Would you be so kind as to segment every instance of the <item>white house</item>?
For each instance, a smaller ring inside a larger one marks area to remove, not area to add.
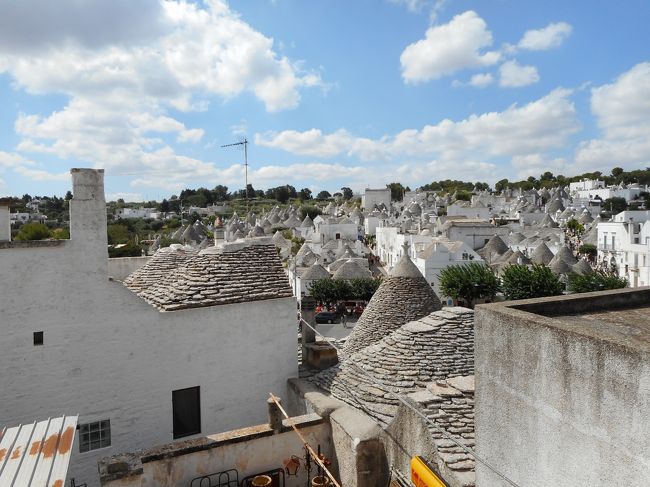
[[[615,268],[619,276],[627,279],[631,287],[644,286],[650,285],[650,211],[624,211],[614,216],[613,221],[601,222],[597,226],[598,236],[598,262],[606,268]]]
[[[361,206],[364,209],[372,210],[375,206],[379,206],[383,204],[387,209],[390,208],[391,200],[391,191],[389,188],[375,189],[371,189],[367,188],[362,196]]]
[[[376,254],[388,270],[398,263],[404,252],[404,244],[407,243],[409,255],[414,257],[416,250],[415,244],[426,245],[432,241],[433,237],[428,231],[423,234],[403,233],[399,227],[387,227],[381,226],[376,229]]]
[[[480,202],[471,205],[469,202],[456,202],[447,207],[447,215],[451,217],[454,216],[463,216],[467,218],[478,219],[486,221],[490,219],[492,212],[490,208]]]
[[[1,392],[0,427],[66,414],[79,415],[79,428],[70,465],[69,478],[92,487],[98,486],[97,460],[102,457],[172,441],[264,422],[269,390],[283,396],[287,378],[297,375],[295,303],[274,246],[249,241],[184,257],[183,266],[178,266],[176,254],[154,256],[127,285],[107,278],[107,227],[102,170],[72,169],[74,199],[70,200],[70,240],[35,242],[0,242],[0,300],[2,335],[0,342]]]
[[[464,241],[472,250],[477,250],[483,247],[493,235],[507,236],[510,232],[509,228],[505,226],[498,226],[479,219],[448,219],[445,223],[439,227],[441,234],[451,241]]]
[[[584,179],[577,182],[573,182],[569,184],[569,188],[570,192],[584,191],[588,191],[595,190],[601,188],[605,188],[605,182],[602,180],[592,180]]]
[[[451,265],[463,265],[472,262],[484,260],[478,254],[465,243],[460,241],[450,241],[444,238],[434,238],[429,244],[415,244],[416,251],[415,255],[414,262],[422,274],[433,288],[436,294],[442,298],[445,294],[441,292],[439,285],[439,275],[442,270]]]
[[[356,241],[360,235],[360,229],[361,227],[347,217],[340,218],[331,218],[319,220],[318,218],[314,220],[315,229],[311,241],[318,242],[322,245],[332,240],[339,240],[339,239]]]

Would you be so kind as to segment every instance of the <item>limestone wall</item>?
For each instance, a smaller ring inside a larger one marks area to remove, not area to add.
[[[123,280],[133,272],[141,267],[152,258],[149,256],[143,256],[141,257],[133,257],[111,258],[108,262],[108,275],[117,280]]]
[[[564,318],[551,318],[500,305],[478,306],[476,310],[475,345],[476,391],[476,427],[477,453],[520,485],[550,485],[580,487],[600,485],[646,485],[650,474],[650,355],[642,327],[635,329],[632,324],[643,320],[647,311],[633,311],[619,326],[609,327],[595,319],[583,321],[579,318],[585,311],[635,301],[634,294],[628,290],[579,296],[530,300],[529,310],[558,314],[564,305],[575,316]],[[477,487],[496,487],[509,485],[477,462]],[[647,290],[639,298],[647,303]]]

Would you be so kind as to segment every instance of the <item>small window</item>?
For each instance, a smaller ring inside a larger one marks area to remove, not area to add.
[[[79,425],[79,451],[82,453],[111,446],[111,441],[110,420],[103,420],[101,421]]]
[[[200,386],[190,388],[172,391],[173,413],[173,435],[174,439],[201,433],[200,402]]]
[[[44,332],[42,331],[38,331],[33,333],[33,342],[34,346],[38,346],[43,345],[44,341]]]

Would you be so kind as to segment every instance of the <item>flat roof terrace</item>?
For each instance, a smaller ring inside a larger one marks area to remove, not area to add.
[[[489,308],[490,313],[503,314],[520,318],[522,322],[533,322],[538,325],[547,326],[613,343],[642,351],[650,352],[650,286],[641,288],[624,289],[524,300],[482,305],[476,308]]]

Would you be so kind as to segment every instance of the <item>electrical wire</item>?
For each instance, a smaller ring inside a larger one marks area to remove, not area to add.
[[[466,453],[474,458],[478,462],[486,467],[513,487],[520,487],[519,485],[488,462],[471,449],[461,443],[420,411],[394,392],[388,391],[389,394],[406,407],[415,413],[427,423],[430,425],[447,439],[452,442]],[[351,359],[350,355],[344,352],[327,338],[320,333],[310,324],[301,317],[300,321],[320,336],[337,351],[340,357],[346,358],[346,364],[350,364],[354,366],[374,383],[378,383],[377,379],[368,371]]]

